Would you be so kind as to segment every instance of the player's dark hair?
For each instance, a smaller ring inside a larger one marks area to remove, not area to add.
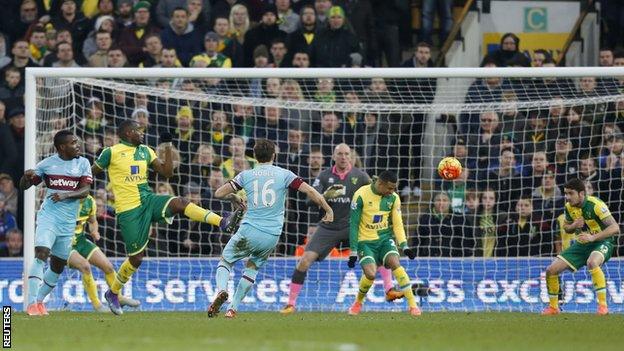
[[[254,150],[254,155],[257,161],[261,163],[264,163],[272,161],[275,153],[275,145],[272,141],[265,139],[258,139],[255,143],[253,150]]]
[[[69,130],[61,130],[54,135],[54,145],[57,150],[59,149],[60,145],[61,145],[66,142],[66,138],[75,135]]]
[[[386,170],[387,171],[383,171],[379,176],[379,179],[382,181],[392,183],[397,183],[398,181],[397,175],[394,172]]]
[[[577,178],[576,178],[569,180],[564,186],[565,189],[568,189],[573,190],[578,192],[582,192],[586,191],[586,188],[584,183],[581,179]]]
[[[136,121],[128,119],[121,122],[118,128],[118,134],[120,137],[124,137],[128,130],[135,127],[137,125]]]

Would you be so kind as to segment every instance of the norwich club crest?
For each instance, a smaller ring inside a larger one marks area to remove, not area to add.
[[[358,177],[351,177],[351,181],[353,185],[356,185],[358,180]]]

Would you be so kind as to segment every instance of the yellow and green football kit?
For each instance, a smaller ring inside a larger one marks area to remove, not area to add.
[[[361,187],[356,191],[352,199],[350,225],[350,247],[352,252],[357,252],[360,259],[360,264],[373,263],[383,265],[388,255],[393,254],[399,255],[397,247],[405,248],[407,244],[406,237],[400,210],[401,204],[400,198],[396,193],[386,196],[379,195],[374,188],[374,184]]]
[[[578,219],[583,219],[584,223],[584,228],[576,230],[574,239],[578,235],[584,232],[594,235],[604,230],[607,226],[603,221],[611,216],[609,209],[605,203],[596,197],[590,196],[586,196],[580,207],[571,206],[570,203],[566,203],[564,211],[565,222],[571,223]],[[606,263],[611,257],[614,247],[614,239],[612,237],[604,240],[585,243],[576,241],[572,242],[567,248],[560,253],[557,257],[563,261],[574,271],[576,271],[585,265],[588,259],[592,253],[597,252],[604,257],[603,263]],[[596,295],[597,300],[599,305],[606,307],[607,303],[606,298],[606,281],[604,273],[599,265],[589,270]],[[546,282],[549,298],[549,304],[551,308],[558,309],[560,284],[558,275],[546,275]]]
[[[401,202],[399,196],[395,193],[385,196],[380,195],[375,188],[375,183],[363,186],[356,191],[352,200],[350,222],[350,248],[352,252],[357,252],[361,266],[373,264],[385,266],[388,256],[394,255],[399,256],[397,245],[402,249],[407,248],[407,242],[401,214]],[[404,294],[410,308],[418,307],[411,287],[411,281],[405,269],[400,265],[393,268],[392,273],[396,279],[400,289]],[[373,283],[364,273],[360,279],[358,292],[356,300],[359,304],[363,303],[366,295]]]
[[[94,198],[90,195],[80,201],[76,227],[74,232],[74,236],[72,242],[72,249],[79,253],[83,257],[88,260],[94,252],[99,247],[86,237],[85,226],[91,216],[95,216],[96,212],[96,204]]]
[[[143,251],[149,242],[149,235],[152,222],[172,222],[172,214],[168,209],[168,204],[175,197],[167,195],[158,195],[153,193],[148,183],[148,170],[157,158],[156,153],[150,147],[143,145],[136,146],[123,141],[118,144],[104,149],[95,163],[100,168],[108,171],[109,180],[115,197],[114,205],[121,233],[128,255],[132,256]]]
[[[579,218],[583,219],[585,223],[585,228],[576,231],[575,236],[583,232],[588,232],[595,235],[607,227],[602,220],[612,216],[606,204],[598,198],[591,196],[587,196],[580,207],[574,207],[566,202],[564,211],[565,219],[569,224]],[[557,257],[565,261],[572,270],[576,271],[585,265],[587,260],[592,252],[596,251],[604,256],[604,262],[608,261],[612,254],[614,246],[614,240],[612,237],[604,240],[587,243],[581,243],[576,241],[560,253]]]

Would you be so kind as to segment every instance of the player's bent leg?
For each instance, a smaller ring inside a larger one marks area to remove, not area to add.
[[[289,289],[288,304],[279,312],[283,314],[289,314],[294,313],[296,309],[295,307],[298,296],[303,287],[308,270],[310,267],[319,257],[318,253],[310,250],[306,250],[301,258],[293,272]]]
[[[601,266],[605,260],[604,254],[600,251],[593,251],[590,256],[587,260],[587,268],[592,277],[592,281],[598,304],[597,311],[597,315],[604,315],[608,314],[608,310],[606,294],[606,281],[604,273],[601,268]]]
[[[102,304],[98,297],[97,286],[93,277],[90,263],[77,251],[73,249],[69,256],[68,263],[69,268],[75,268],[81,272],[82,280],[83,285],[89,299],[95,311],[99,311],[104,312]]]
[[[47,247],[36,246],[35,249],[35,258],[30,268],[28,278],[28,298],[27,315],[40,315],[36,303],[36,297],[43,281],[44,269],[50,253],[50,249]]]
[[[560,288],[559,279],[559,274],[566,270],[566,269],[570,268],[569,263],[558,257],[546,268],[546,281],[547,289],[549,297],[549,304],[542,312],[543,315],[554,315],[560,313],[559,304],[559,292]]]
[[[144,255],[144,250],[134,255],[130,256],[123,262],[118,271],[111,287],[106,293],[105,297],[111,310],[116,315],[120,315],[124,313],[119,300],[119,295],[123,287],[140,266]]]
[[[91,255],[88,262],[97,267],[104,273],[107,284],[110,288],[114,282],[115,276],[115,272],[114,267],[110,261],[102,251],[98,247]],[[135,308],[140,306],[140,301],[121,295],[118,295],[119,301],[121,306],[127,306]]]
[[[404,268],[400,264],[399,257],[398,253],[392,252],[388,252],[385,256],[385,260],[384,265],[390,268],[398,283],[399,287],[403,293],[408,303],[409,313],[413,316],[417,316],[421,315],[421,311],[417,304],[414,294],[412,290],[412,286],[411,281],[407,273]]]
[[[222,231],[230,233],[234,231],[235,227],[239,224],[243,214],[241,210],[237,210],[227,216],[222,217],[219,215],[211,211],[194,204],[184,198],[176,197],[169,201],[168,210],[171,214],[182,214],[194,221],[207,223],[219,227]]]

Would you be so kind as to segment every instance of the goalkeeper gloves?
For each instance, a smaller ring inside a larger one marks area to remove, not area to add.
[[[413,260],[416,256],[416,252],[415,250],[408,247],[404,247],[406,248],[403,248],[403,253],[411,260]]]
[[[357,261],[357,256],[355,255],[351,255],[350,257],[349,255],[348,266],[350,268],[354,268]]]
[[[160,143],[171,143],[173,140],[173,136],[171,133],[165,132],[160,134]]]
[[[324,198],[327,199],[332,199],[345,195],[346,191],[345,185],[337,184],[329,187],[323,194]]]

